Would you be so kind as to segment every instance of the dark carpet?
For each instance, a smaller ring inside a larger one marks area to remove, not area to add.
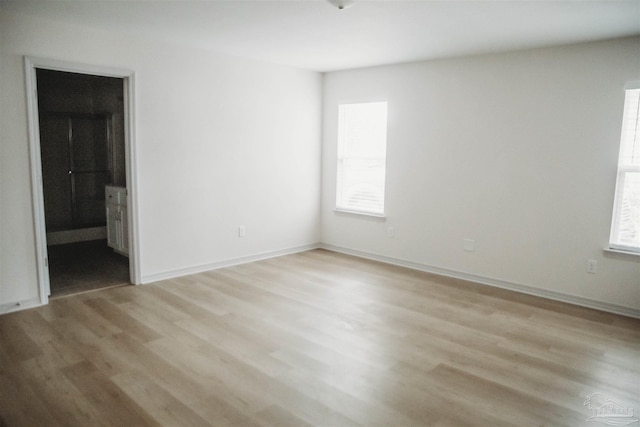
[[[48,247],[50,283],[52,297],[64,295],[120,285],[129,284],[129,267],[128,258],[118,254],[108,247],[106,240],[93,241],[51,246]]]

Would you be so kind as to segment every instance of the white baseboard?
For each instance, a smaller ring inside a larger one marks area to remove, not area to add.
[[[583,297],[552,291],[536,288],[531,286],[503,280],[454,270],[379,255],[358,250],[352,249],[322,243],[317,246],[327,250],[399,266],[421,271],[495,287],[562,302],[635,318],[640,318],[640,309],[633,308],[589,299]]]
[[[0,304],[0,314],[4,314],[8,313],[27,309],[40,306],[42,305],[40,299],[41,298],[35,298],[29,299]]]
[[[332,251],[421,271],[495,287],[544,298],[640,319],[640,310],[634,308],[617,305],[553,291],[545,290],[522,284],[424,264],[375,254],[357,250],[321,243],[316,243],[273,251],[265,252],[237,258],[231,259],[143,276],[141,283],[145,284],[232,266],[306,251],[320,248]],[[0,314],[36,307],[41,305],[39,298],[0,304]]]
[[[219,261],[211,263],[189,267],[177,269],[149,275],[142,276],[142,284],[146,284],[188,275],[195,274],[218,269],[247,263],[297,253],[320,248],[318,243],[272,251],[264,252],[247,256]]]
[[[106,225],[101,227],[85,228],[81,229],[69,230],[54,232],[47,232],[46,237],[48,246],[65,244],[96,240],[107,239]]]

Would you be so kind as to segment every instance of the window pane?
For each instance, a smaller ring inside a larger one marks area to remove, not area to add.
[[[352,104],[345,104],[340,106],[342,123],[340,139],[342,139],[343,155],[351,157],[385,157],[386,147],[387,106],[385,101],[380,103]]]
[[[621,190],[618,196],[620,200],[619,207],[617,215],[618,219],[618,226],[612,242],[617,245],[631,247],[636,247],[640,248],[640,173],[636,172],[628,172],[621,175]]]
[[[338,164],[337,189],[337,208],[367,213],[383,214],[384,208],[387,118],[387,102],[378,102],[374,103],[350,104],[339,105]]]
[[[616,190],[610,240],[610,247],[620,249],[640,252],[640,109],[640,89],[626,90],[623,118]]]
[[[639,118],[640,100],[640,89],[626,91],[621,140],[620,162],[620,166],[640,166],[640,122]]]
[[[384,189],[385,167],[384,160],[351,158],[344,161],[345,173],[343,173],[343,190],[344,204],[354,209],[382,213],[384,209]]]

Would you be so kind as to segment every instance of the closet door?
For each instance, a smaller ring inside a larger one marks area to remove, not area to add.
[[[73,216],[74,227],[78,228],[104,225],[106,220],[105,213],[105,198],[104,187],[111,182],[110,142],[110,120],[104,116],[87,116],[85,117],[72,117],[71,122],[71,166],[70,173],[72,177],[71,184]]]
[[[104,187],[112,181],[111,117],[107,115],[82,114],[72,113],[46,113],[41,116],[40,124],[41,150],[46,226],[48,232],[100,226],[106,224]]]
[[[72,228],[72,197],[71,188],[69,138],[70,126],[70,119],[66,116],[46,115],[40,119],[41,150],[45,214],[47,231],[67,230]]]

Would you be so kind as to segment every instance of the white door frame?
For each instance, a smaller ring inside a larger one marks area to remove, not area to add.
[[[133,71],[124,69],[67,62],[58,60],[25,56],[24,61],[25,65],[31,178],[32,199],[34,219],[34,225],[40,304],[47,304],[50,291],[44,206],[44,201],[40,142],[36,69],[43,69],[111,77],[122,78],[124,85],[124,121],[127,194],[129,229],[129,267],[130,281],[134,284],[141,284],[141,278],[139,260],[139,234],[138,219],[136,149],[134,123],[134,99],[135,91]]]

